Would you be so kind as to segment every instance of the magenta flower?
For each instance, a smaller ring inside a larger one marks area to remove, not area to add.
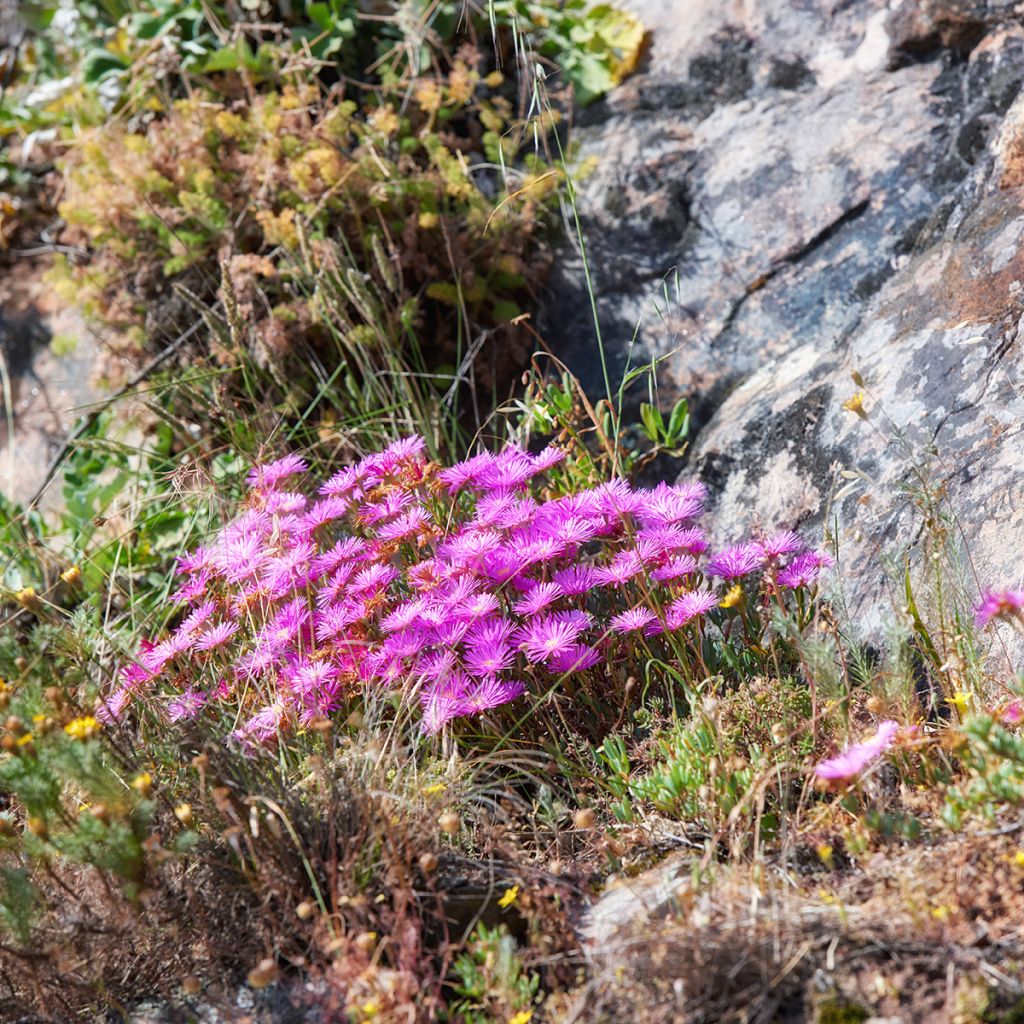
[[[599,652],[585,644],[579,643],[574,643],[560,651],[552,657],[548,665],[551,671],[560,674],[578,671],[583,671],[596,665],[602,660]]]
[[[657,615],[648,608],[639,607],[628,610],[613,617],[609,624],[611,631],[618,633],[624,633],[644,629],[653,623],[657,621]]]
[[[831,781],[848,781],[858,775],[867,767],[890,748],[895,741],[900,727],[895,721],[886,720],[881,722],[875,734],[868,739],[852,746],[834,758],[822,762],[815,767],[814,772],[821,779]]]
[[[549,615],[524,627],[520,637],[520,642],[530,662],[544,662],[571,648],[584,628],[578,621],[561,619]]]
[[[291,454],[263,466],[255,466],[248,475],[247,484],[251,487],[267,490],[273,490],[283,480],[289,477],[306,471],[308,467],[305,461],[297,455]]]
[[[1024,619],[1024,590],[985,590],[975,608],[975,621],[979,627],[984,627],[994,618],[1005,618],[1016,617]]]
[[[794,531],[785,531],[767,538],[757,543],[766,560],[773,560],[785,555],[795,553],[804,546],[800,538]]]
[[[513,606],[516,613],[522,616],[528,617],[535,615],[564,595],[560,586],[554,582],[544,582],[536,585],[521,598],[516,601]]]
[[[749,542],[731,546],[723,550],[711,558],[707,567],[707,574],[728,580],[733,580],[741,578],[759,570],[764,563],[765,557],[759,544]]]
[[[662,566],[652,571],[651,576],[655,581],[665,582],[674,580],[694,574],[697,570],[697,560],[691,555],[684,554],[673,557]]]
[[[171,723],[194,719],[201,711],[207,700],[207,694],[189,687],[178,696],[170,701],[167,706],[167,718]]]
[[[792,562],[778,573],[777,580],[780,586],[787,589],[797,589],[811,586],[820,576],[823,570],[830,567],[833,563],[833,559],[826,553],[817,551],[808,551],[796,556]]]
[[[718,597],[709,591],[693,591],[685,594],[667,607],[666,614],[666,625],[671,630],[675,630],[704,615],[718,604]]]
[[[553,579],[554,584],[558,587],[561,594],[565,596],[574,596],[583,594],[592,589],[598,582],[598,575],[596,570],[591,567],[583,565],[574,565],[555,572]]]
[[[224,621],[214,625],[197,637],[193,644],[193,650],[201,652],[209,651],[222,646],[233,638],[238,631],[239,623],[232,621]]]

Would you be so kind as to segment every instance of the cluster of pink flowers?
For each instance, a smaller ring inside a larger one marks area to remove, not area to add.
[[[311,498],[293,483],[308,467],[295,455],[253,469],[241,513],[210,542],[180,559],[177,569],[182,620],[167,637],[143,645],[135,661],[123,668],[118,686],[100,702],[97,717],[116,720],[136,696],[156,693],[171,720],[189,720],[220,704],[238,718],[233,737],[248,746],[271,741],[289,729],[328,717],[365,688],[399,686],[420,702],[423,731],[435,732],[452,719],[484,713],[570,674],[597,671],[636,645],[698,638],[722,596],[714,590],[743,581],[763,602],[812,585],[832,560],[788,533],[727,548],[707,558],[708,538],[697,524],[706,490],[698,483],[637,489],[620,480],[556,497],[539,480],[565,456],[554,446],[534,455],[512,446],[443,469],[426,457],[424,441],[412,436],[333,475]]]

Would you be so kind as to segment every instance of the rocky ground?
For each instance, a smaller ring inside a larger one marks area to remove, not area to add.
[[[593,167],[582,185],[581,214],[594,272],[614,390],[624,367],[658,358],[661,392],[689,396],[697,430],[683,473],[708,481],[723,539],[759,519],[769,527],[836,527],[854,615],[879,623],[884,614],[879,554],[900,541],[914,560],[915,494],[926,483],[949,500],[951,540],[964,548],[969,588],[981,582],[1020,583],[1024,536],[1024,380],[1020,331],[1024,312],[1024,44],[1023,4],[977,0],[837,0],[745,2],[630,0],[653,34],[650,53],[641,71],[586,117],[578,132],[581,159]],[[579,259],[569,251],[558,265],[546,322],[549,337],[594,393],[604,393]],[[841,407],[856,391],[851,372],[863,377],[868,423]]]

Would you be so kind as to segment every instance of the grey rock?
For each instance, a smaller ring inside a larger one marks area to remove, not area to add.
[[[956,516],[943,527],[969,554],[967,590],[987,582],[1018,584],[1024,572],[1024,377],[1021,372],[1024,305],[1024,38],[1021,3],[974,0],[815,0],[751,4],[633,0],[632,6],[653,32],[646,67],[585,119],[579,130],[581,158],[597,157],[594,171],[581,185],[580,211],[597,290],[613,391],[626,365],[658,359],[662,396],[688,395],[698,433],[682,473],[702,476],[711,487],[713,532],[724,541],[761,522],[766,528],[836,526],[854,610],[880,623],[881,552],[914,545],[920,518],[913,505],[924,475]],[[577,256],[564,259],[545,325],[550,339],[595,396],[605,392]],[[867,423],[840,406],[854,390],[853,370],[866,381]]]

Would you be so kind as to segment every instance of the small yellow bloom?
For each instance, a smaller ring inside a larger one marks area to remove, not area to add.
[[[496,88],[504,82],[504,74],[500,71],[496,70],[489,73],[484,79],[485,84],[490,88]]]
[[[360,1008],[362,1014],[366,1017],[371,1017],[376,1016],[379,1012],[379,1004],[372,1000],[363,1004]]]
[[[509,1018],[509,1024],[529,1024],[533,1016],[532,1011],[526,1010],[515,1014]]]
[[[14,597],[16,602],[28,611],[37,614],[42,611],[42,603],[36,591],[33,587],[25,587],[15,593]]]
[[[422,790],[423,794],[429,796],[438,794],[444,792],[446,788],[445,783],[436,783],[426,787]]]
[[[81,570],[77,565],[73,565],[59,575],[61,580],[70,585],[77,585],[81,579]]]
[[[1012,856],[1012,861],[1016,867],[1024,869],[1024,850],[1019,850]]]
[[[824,865],[831,869],[833,865],[833,846],[823,843],[817,846],[816,851],[819,858]]]
[[[864,392],[859,390],[852,395],[845,401],[841,404],[843,409],[854,413],[865,420],[867,416],[864,406],[864,400],[865,396]]]
[[[742,585],[737,583],[728,591],[720,603],[720,606],[727,609],[731,608],[739,604],[742,599],[743,593]]]
[[[519,893],[519,885],[514,885],[506,890],[502,896],[498,899],[498,905],[504,909],[509,907],[515,903]]]
[[[100,724],[94,716],[85,716],[74,719],[64,726],[64,731],[75,740],[84,740],[89,739],[97,735],[100,730]]]
[[[142,772],[134,778],[131,784],[133,789],[140,794],[143,798],[147,798],[150,794],[152,790],[152,775],[148,772]]]
[[[931,913],[932,917],[941,922],[949,921],[948,920],[951,914],[952,908],[947,905],[942,905],[932,908]]]
[[[418,216],[418,224],[421,229],[426,230],[432,229],[438,225],[439,221],[439,217],[436,213],[429,211],[423,211]]]
[[[949,703],[956,707],[958,711],[962,713],[967,709],[970,702],[970,695],[963,691],[957,691],[948,700]]]

